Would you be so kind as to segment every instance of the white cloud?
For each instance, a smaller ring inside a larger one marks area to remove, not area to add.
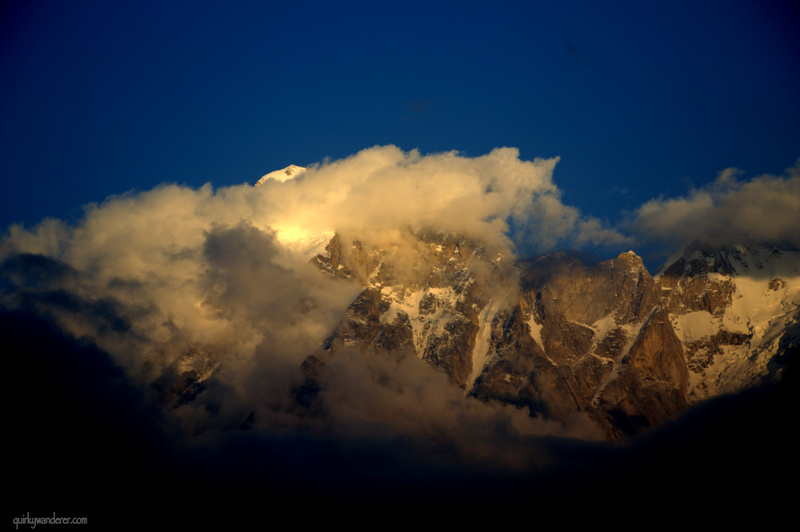
[[[728,245],[738,243],[767,243],[800,247],[800,162],[795,166],[787,170],[784,176],[762,175],[749,180],[739,180],[737,169],[725,169],[712,184],[692,191],[684,197],[654,199],[640,206],[628,223],[628,229],[645,240],[663,242],[676,247],[696,241],[712,245]]]
[[[270,202],[270,218],[263,222],[274,227],[287,225],[312,232],[336,230],[378,240],[396,237],[398,230],[430,227],[467,234],[499,246],[508,246],[508,220],[514,222],[524,239],[517,244],[540,250],[577,239],[587,240],[620,238],[612,232],[582,225],[583,219],[575,209],[562,204],[559,192],[551,177],[558,159],[523,161],[515,148],[499,148],[484,156],[471,158],[451,152],[422,156],[417,151],[405,152],[391,145],[364,150],[346,159],[313,166],[296,179],[283,183],[271,182],[262,187],[266,195],[280,201]]]

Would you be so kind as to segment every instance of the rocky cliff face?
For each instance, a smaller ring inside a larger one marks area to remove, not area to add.
[[[350,306],[347,318],[325,343],[326,349],[331,352],[343,347],[355,347],[369,356],[404,356],[412,354],[447,372],[452,383],[463,388],[468,385],[473,369],[473,354],[487,301],[471,267],[475,263],[485,262],[482,248],[469,240],[449,235],[420,235],[417,241],[370,252],[354,241],[347,252],[343,252],[338,237],[332,241],[326,255],[315,257],[314,262],[331,275],[352,277],[365,284],[364,290]],[[347,264],[336,263],[347,255]]]
[[[313,262],[328,275],[353,279],[365,287],[349,308],[346,318],[311,359],[314,372],[340,349],[358,349],[368,358],[417,356],[446,373],[452,383],[477,400],[498,401],[529,409],[531,414],[562,421],[580,412],[591,417],[612,439],[634,434],[676,417],[693,402],[762,381],[780,370],[783,354],[797,347],[800,300],[800,257],[761,249],[709,250],[690,248],[654,279],[632,251],[591,267],[560,253],[512,265],[490,255],[476,242],[451,234],[415,234],[398,245],[370,250],[356,241],[345,242],[337,236]]]
[[[713,249],[691,245],[659,275],[657,281],[663,307],[668,309],[671,322],[683,346],[690,378],[690,385],[687,396],[691,403],[725,393],[736,392],[754,383],[777,376],[783,370],[786,354],[797,350],[800,303],[800,253],[761,246],[738,246],[725,249]]]

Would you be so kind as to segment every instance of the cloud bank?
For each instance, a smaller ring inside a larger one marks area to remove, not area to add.
[[[405,152],[391,145],[364,150],[348,158],[314,165],[297,178],[287,182],[271,181],[265,184],[265,194],[276,201],[269,204],[269,218],[261,220],[270,225],[312,233],[333,230],[363,235],[359,238],[392,238],[400,230],[407,228],[414,230],[430,227],[467,234],[489,243],[518,245],[539,250],[574,241],[618,242],[622,236],[580,215],[577,210],[562,203],[559,191],[551,178],[558,159],[520,160],[518,150],[511,148],[499,148],[484,156],[472,158],[454,152],[420,155],[417,151]],[[509,236],[509,222],[518,229]]]
[[[762,175],[749,180],[740,180],[741,172],[733,167],[720,172],[716,180],[707,186],[691,190],[687,195],[677,198],[656,198],[639,207],[628,222],[626,228],[644,242],[657,242],[676,250],[694,241],[713,246],[723,246],[742,243],[765,243],[794,248],[800,248],[800,160],[795,166],[787,170],[783,176]]]

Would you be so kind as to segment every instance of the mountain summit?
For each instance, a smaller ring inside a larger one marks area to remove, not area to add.
[[[255,184],[255,186],[260,186],[270,180],[282,182],[290,180],[305,172],[306,168],[298,166],[292,164],[281,170],[277,170],[269,173],[261,177]]]

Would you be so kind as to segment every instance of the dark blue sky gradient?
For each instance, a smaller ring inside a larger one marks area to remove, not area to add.
[[[292,163],[301,165],[348,156],[368,146],[390,144],[427,153],[454,149],[475,157],[500,146],[518,146],[522,158],[561,156],[553,176],[565,203],[614,223],[621,213],[659,195],[674,196],[713,180],[719,171],[735,165],[749,175],[784,172],[800,155],[800,8],[788,1],[560,2],[312,2],[78,1],[5,2],[0,10],[0,227],[19,221],[31,226],[45,216],[75,218],[85,204],[133,189],[145,190],[165,181],[197,187],[209,181],[216,187],[256,181],[261,175]]]

